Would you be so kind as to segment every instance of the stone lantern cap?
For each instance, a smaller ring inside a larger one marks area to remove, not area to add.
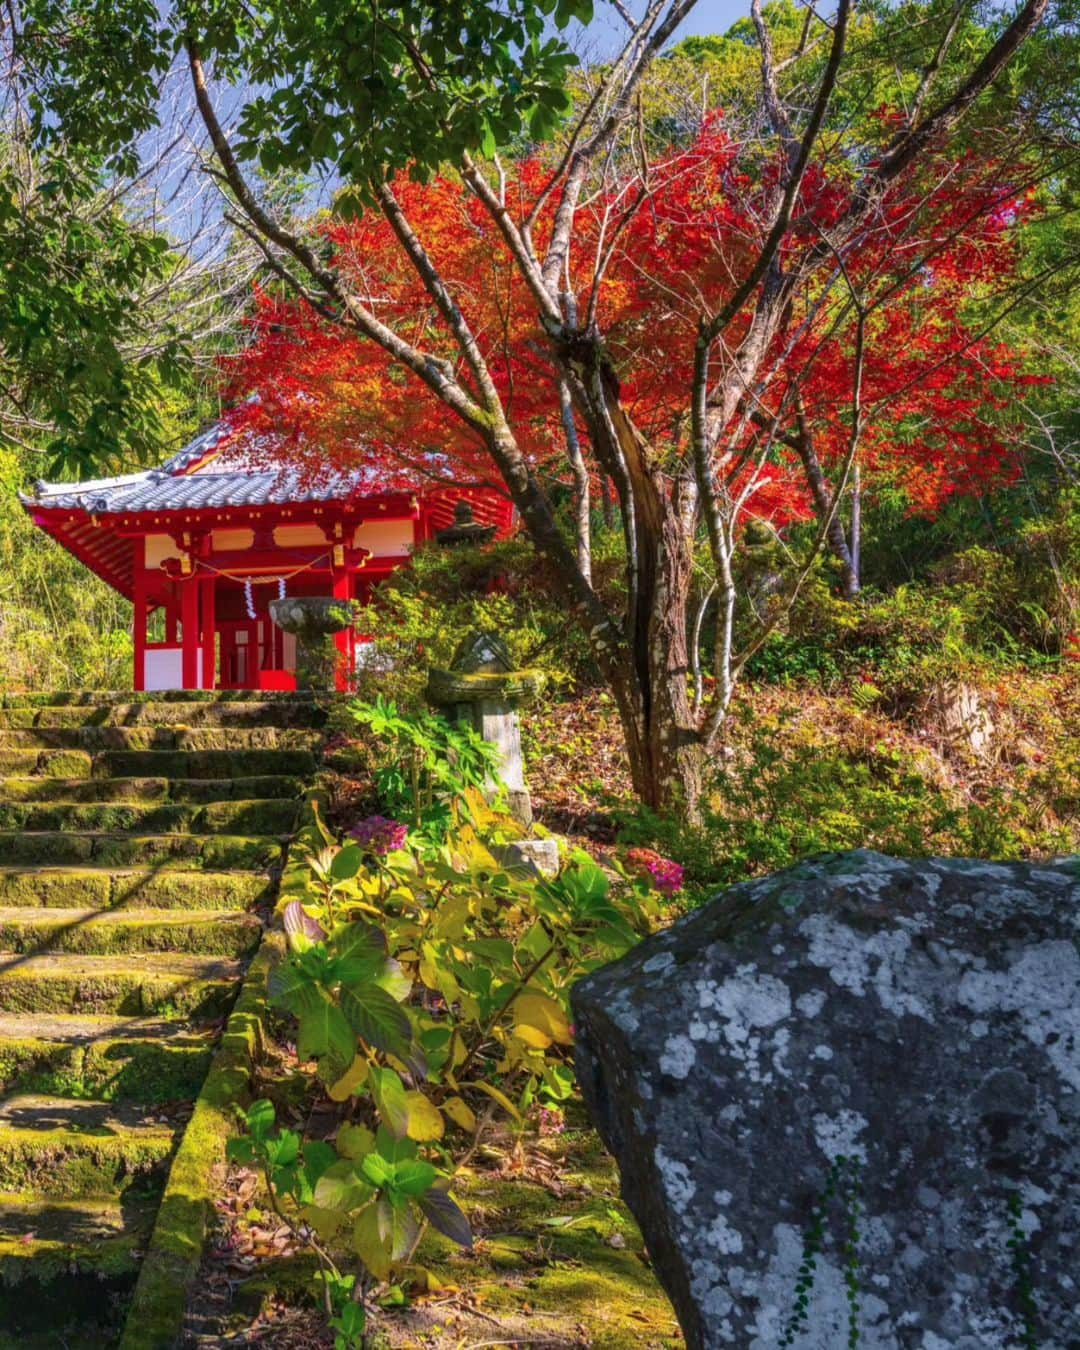
[[[515,670],[507,645],[501,638],[482,632],[474,632],[467,635],[458,646],[449,669],[431,669],[426,692],[431,702],[443,706],[486,701],[523,702],[529,701],[540,693],[545,683],[544,673],[534,669]]]
[[[455,503],[454,516],[454,524],[435,533],[436,542],[443,546],[451,546],[461,544],[483,544],[489,542],[496,534],[496,526],[483,524],[475,520],[472,503],[467,498],[461,498]]]
[[[278,627],[297,636],[302,641],[313,641],[348,628],[355,620],[356,602],[328,597],[288,597],[272,601],[269,606],[270,617]]]

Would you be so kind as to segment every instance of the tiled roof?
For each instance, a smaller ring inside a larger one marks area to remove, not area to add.
[[[242,453],[225,451],[201,469],[197,465],[230,431],[219,423],[197,437],[161,467],[137,473],[76,483],[36,483],[33,495],[22,499],[26,505],[47,508],[83,510],[98,515],[153,511],[174,511],[285,504],[342,499],[378,491],[380,486],[369,470],[327,474],[314,483],[294,470],[237,467],[243,460]]]

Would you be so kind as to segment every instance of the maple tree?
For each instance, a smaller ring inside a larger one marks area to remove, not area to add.
[[[307,357],[345,397],[314,399],[337,456],[395,456],[400,472],[472,474],[501,484],[548,564],[617,699],[636,789],[653,808],[693,807],[703,763],[722,731],[738,675],[785,614],[823,547],[845,543],[837,529],[857,465],[874,474],[900,462],[895,443],[920,438],[924,500],[964,478],[946,467],[967,455],[967,474],[1005,467],[989,428],[996,380],[1013,378],[1007,356],[964,326],[963,297],[1007,269],[1009,221],[1025,208],[1033,178],[1020,149],[1031,115],[1017,99],[998,135],[983,127],[975,157],[958,138],[965,118],[1000,96],[999,81],[1045,19],[1052,0],[1021,0],[1013,12],[957,47],[957,6],[930,0],[906,56],[916,74],[903,110],[850,128],[832,113],[849,62],[854,2],[841,0],[826,21],[808,8],[798,48],[817,52],[811,76],[787,84],[760,1],[750,5],[760,84],[756,118],[728,133],[722,121],[707,121],[695,143],[658,156],[642,132],[637,97],[643,78],[695,0],[649,0],[615,7],[629,29],[624,48],[587,78],[574,115],[558,86],[568,66],[543,40],[545,14],[586,17],[590,4],[332,4],[316,26],[274,0],[228,12],[211,3],[158,8],[127,0],[121,41],[94,0],[76,7],[103,21],[71,42],[60,0],[36,0],[56,70],[48,106],[57,125],[113,143],[153,120],[152,87],[177,47],[183,52],[215,167],[237,226],[260,242],[269,270],[310,307]],[[747,517],[792,518],[810,512],[816,523],[781,586],[762,599],[740,589],[739,565]],[[591,582],[585,533],[590,478],[613,482],[626,546],[625,612],[614,613]],[[265,168],[332,169],[346,185],[335,218],[313,227],[276,213],[245,165],[257,159]],[[709,694],[694,697],[689,612],[704,553],[716,608]],[[240,140],[231,140],[217,113],[211,77],[238,85],[272,71],[274,92],[241,94]],[[576,484],[575,532],[568,538],[548,490],[549,473]],[[268,401],[303,456],[304,399]],[[289,338],[271,325],[298,317],[263,298],[264,357]],[[553,144],[515,169],[498,156],[556,132]],[[913,338],[923,350],[920,379],[909,386],[901,371]],[[266,389],[299,376],[295,344]],[[111,106],[98,127],[85,111],[104,88]],[[119,61],[135,58],[138,78],[115,79]],[[386,98],[389,76],[405,93]],[[510,74],[524,56],[527,79]]]
[[[846,263],[850,276],[880,292],[860,374],[867,412],[858,455],[861,491],[885,483],[901,485],[914,512],[934,513],[950,495],[983,491],[1018,472],[1017,397],[1036,379],[1013,352],[965,320],[973,283],[1005,285],[1017,272],[1017,227],[1035,209],[1032,191],[1010,187],[1028,178],[1026,167],[968,158],[962,180],[946,174],[933,202],[902,190],[882,210],[887,222]],[[717,305],[749,256],[759,184],[738,169],[738,154],[721,116],[713,116],[689,147],[672,152],[656,167],[647,209],[636,211],[613,248],[595,310],[621,383],[621,396],[641,432],[676,461],[686,454],[687,402],[700,307]],[[228,367],[237,425],[266,433],[267,455],[279,457],[283,429],[289,456],[314,476],[348,461],[409,484],[431,478],[499,485],[481,436],[446,414],[435,394],[405,378],[386,351],[286,291],[257,293],[252,341]],[[826,522],[848,596],[858,589],[858,539],[837,513],[829,517],[830,475],[843,462],[853,378],[853,313],[841,317],[807,293],[792,307],[760,368],[757,409],[744,430],[733,491],[757,478],[744,515],[780,526],[815,515]],[[461,183],[445,177],[419,184],[402,177],[394,186],[397,201],[424,238],[429,255],[479,339],[515,437],[538,475],[577,487],[566,454],[558,368],[547,351],[533,302],[520,284],[491,217]],[[418,333],[438,334],[438,315],[384,217],[368,215],[356,220],[326,219],[318,228],[333,248],[334,269],[392,321]],[[570,243],[569,275],[586,272],[625,190],[616,184],[593,199]],[[815,230],[824,230],[840,199],[826,172],[808,175],[804,208]],[[546,172],[534,158],[513,167],[504,186],[509,198],[534,198]],[[912,217],[918,214],[944,241],[911,273]],[[583,496],[595,491],[602,473],[584,424],[575,416],[574,432],[588,476]],[[771,432],[773,453],[753,472],[754,438],[764,426]],[[452,360],[453,345],[445,340],[439,355]],[[549,212],[536,229],[551,230]]]

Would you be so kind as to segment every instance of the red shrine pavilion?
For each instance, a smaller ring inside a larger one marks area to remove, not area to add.
[[[272,623],[267,606],[280,596],[327,596],[364,601],[377,583],[408,560],[413,548],[453,522],[456,501],[467,497],[477,520],[505,534],[512,522],[512,505],[495,492],[438,486],[419,490],[381,490],[370,470],[328,473],[316,484],[307,483],[295,470],[270,468],[245,453],[243,439],[224,423],[198,437],[159,469],[73,484],[37,484],[33,495],[21,498],[34,521],[134,605],[134,686],[135,690],[216,689],[288,690],[295,687],[295,639]],[[338,686],[346,687],[362,639],[349,629],[335,638],[342,656]],[[163,617],[157,641],[148,640],[148,622],[155,613]]]

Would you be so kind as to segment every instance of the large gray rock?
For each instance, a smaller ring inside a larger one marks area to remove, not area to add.
[[[594,1120],[621,1167],[623,1189],[692,1347],[896,1350],[1077,1350],[1080,1332],[1080,860],[1037,866],[951,861],[904,862],[863,851],[820,857],[773,877],[735,887],[695,914],[579,983],[573,995],[580,1080]]]

